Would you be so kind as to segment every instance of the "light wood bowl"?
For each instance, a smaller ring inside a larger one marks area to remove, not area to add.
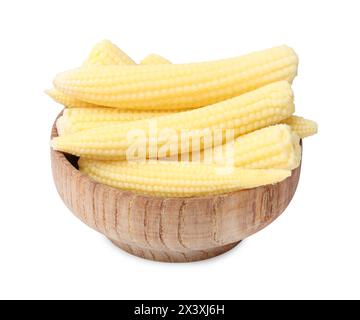
[[[166,262],[188,262],[202,260],[217,256],[233,248],[242,240],[267,226],[279,216],[286,208],[294,195],[298,183],[300,172],[300,167],[294,170],[289,178],[279,183],[225,194],[190,198],[169,198],[141,195],[128,191],[119,190],[96,182],[80,172],[77,168],[77,157],[51,150],[52,171],[56,187],[60,196],[68,208],[81,220],[87,225],[105,235],[117,246],[131,254],[148,259]],[[58,136],[55,123],[52,130],[52,137]]]

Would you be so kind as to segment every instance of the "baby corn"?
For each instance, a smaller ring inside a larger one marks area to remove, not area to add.
[[[58,133],[62,135],[103,126],[125,122],[146,119],[170,114],[173,112],[167,111],[152,111],[129,111],[111,108],[93,107],[95,108],[77,108],[65,109],[62,116],[58,119],[57,124]]]
[[[192,131],[206,129],[213,131],[220,128],[221,130],[234,129],[235,137],[279,122],[287,118],[294,112],[293,95],[289,83],[285,81],[279,81],[248,93],[210,106],[190,111],[177,113],[155,118],[151,120],[157,129],[156,136],[152,135],[148,120],[142,120],[111,125],[78,132],[54,138],[52,142],[52,147],[57,150],[80,156],[90,157],[96,159],[120,160],[126,158],[126,153],[132,142],[129,143],[128,133],[134,133],[142,135],[142,142],[146,145],[155,138],[158,148],[164,143],[163,131],[170,129],[179,137],[182,130]],[[192,146],[192,151],[200,150],[200,146]]]
[[[123,64],[128,65],[135,64],[135,62],[129,57],[119,48],[108,40],[103,40],[94,46],[87,59],[83,64],[84,66],[95,65],[119,65]],[[54,88],[45,91],[52,99],[68,108],[84,108],[97,107],[96,104],[89,103],[76,98],[66,94]]]
[[[172,110],[201,107],[234,97],[273,82],[281,80],[292,81],[297,72],[298,59],[295,53],[290,47],[282,46],[235,58],[211,62],[176,65],[169,64],[132,66],[87,66],[59,74],[54,80],[54,84],[57,89],[80,100],[99,105],[129,109],[172,109]]]
[[[65,94],[55,89],[44,91],[56,101],[72,109],[65,109],[63,115],[57,121],[57,127],[59,135],[81,131],[105,125],[110,125],[119,122],[133,121],[150,118],[163,115],[170,114],[172,111],[135,111],[123,110],[115,108],[106,108],[82,101]],[[96,45],[85,62],[84,65],[93,64],[131,64],[130,59],[121,59],[128,56],[106,39]],[[140,64],[168,64],[171,62],[157,54],[150,54],[141,61]]]
[[[118,47],[114,44],[108,40],[103,40],[94,46],[87,59],[83,64],[84,66],[91,65],[135,65],[136,63],[124,52]]]
[[[168,197],[187,197],[223,193],[233,191],[240,189],[249,188],[275,183],[281,181],[290,176],[291,171],[287,170],[262,170],[231,168],[227,171],[222,170],[220,166],[193,163],[152,161],[148,162],[100,161],[84,159],[80,159],[79,166],[81,171],[92,178],[97,182],[118,188],[144,194]]]
[[[300,144],[300,140],[298,136],[293,134],[290,127],[286,125],[275,125],[255,131],[246,135],[241,136],[236,139],[234,146],[234,161],[236,166],[256,169],[260,168],[264,169],[275,168],[288,169],[292,170],[298,166],[300,162],[300,154],[298,154],[299,150],[296,146]]]
[[[151,54],[147,56],[142,60],[141,59],[140,65],[153,65],[166,64],[170,64],[171,62],[163,57],[159,55],[155,54]]]
[[[316,122],[297,116],[292,116],[282,121],[281,123],[288,124],[294,132],[298,134],[300,138],[304,138],[313,135],[317,133],[317,126]]]
[[[86,108],[99,107],[95,105],[94,104],[83,101],[80,100],[64,93],[54,88],[47,90],[44,92],[49,96],[56,102],[63,105],[64,106],[70,108]]]
[[[238,137],[232,145],[227,144],[218,146],[212,149],[203,150],[200,155],[192,154],[192,161],[221,164],[232,164],[238,167],[256,169],[286,169],[291,170],[299,166],[301,158],[301,154],[300,139],[298,135],[293,133],[290,127],[284,124],[270,126]]]
[[[297,73],[298,59],[294,50],[284,45],[234,58],[200,63],[174,64],[161,56],[154,54],[147,55],[138,65],[111,41],[104,40],[94,46],[87,59],[81,67],[58,74],[54,80],[54,89],[46,91],[49,96],[67,107],[56,122],[57,136],[51,140],[52,149],[79,157],[79,171],[99,183],[140,194],[164,197],[189,197],[228,193],[233,191],[277,183],[291,176],[291,172],[300,165],[302,150],[300,140],[317,132],[317,123],[292,114],[295,110],[291,84]]]

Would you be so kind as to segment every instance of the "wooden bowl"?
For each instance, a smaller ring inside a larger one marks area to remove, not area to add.
[[[114,244],[127,252],[140,257],[153,260],[167,262],[188,262],[202,260],[217,256],[233,248],[242,240],[267,226],[283,212],[293,197],[299,180],[300,168],[295,169],[290,177],[280,183],[218,195],[187,198],[169,198],[141,195],[128,191],[121,190],[98,183],[81,173],[77,167],[77,158],[51,149],[52,172],[56,187],[60,196],[69,209],[81,220],[89,226],[108,237]],[[55,123],[52,130],[52,137],[58,136]]]

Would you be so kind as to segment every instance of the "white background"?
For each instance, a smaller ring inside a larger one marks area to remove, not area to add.
[[[171,299],[196,298],[209,299],[296,298],[360,298],[360,256],[359,123],[360,25],[358,1],[184,1],[72,1],[18,1],[1,1],[0,8],[0,135],[1,139],[0,206],[0,298],[58,298]],[[300,58],[299,74],[294,83],[297,113],[319,122],[319,134],[304,141],[303,173],[297,193],[285,213],[269,227],[248,239],[228,254],[205,262],[186,264],[166,264],[147,261],[129,255],[116,248],[102,236],[84,225],[71,214],[59,198],[52,181],[49,154],[49,136],[52,123],[61,108],[42,93],[51,86],[56,73],[79,65],[94,44],[105,37],[112,40],[137,61],[149,53],[158,53],[174,62],[189,62],[229,57],[286,43],[296,50]]]

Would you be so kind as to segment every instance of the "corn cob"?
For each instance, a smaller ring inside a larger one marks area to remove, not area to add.
[[[136,120],[146,119],[171,113],[171,111],[128,111],[115,108],[111,108],[99,107],[95,105],[78,100],[62,93],[54,88],[45,92],[59,102],[59,101],[63,104],[71,107],[71,109],[65,109],[62,116],[57,120],[57,130],[59,135],[71,133],[106,125],[111,125],[117,122],[135,121]],[[167,59],[155,54],[150,54],[142,60],[140,64],[162,64],[171,63]],[[95,48],[100,51],[98,55],[101,56],[101,48],[103,51],[103,55],[110,54],[106,52],[107,46],[101,46],[100,42],[93,50],[90,56],[94,56]],[[99,60],[104,64],[105,64],[105,60]],[[81,106],[77,108],[76,106]]]
[[[114,44],[108,40],[103,40],[94,46],[87,59],[83,64],[84,66],[91,65],[135,65],[135,62],[124,52]]]
[[[94,46],[87,59],[87,60],[82,64],[86,66],[91,65],[119,65],[123,64],[128,65],[135,64],[135,62],[130,58],[119,48],[108,40],[103,40]],[[52,99],[68,108],[88,108],[99,107],[95,104],[89,103],[76,98],[66,94],[54,88],[45,91]]]
[[[140,65],[152,65],[164,64],[168,64],[172,63],[168,60],[159,55],[155,54],[151,54],[145,57],[145,58],[141,60]]]
[[[301,154],[300,140],[298,135],[293,133],[290,126],[283,124],[270,126],[238,137],[231,145],[232,149],[227,149],[228,145],[221,145],[214,148],[201,151],[200,155],[196,153],[192,155],[192,161],[225,165],[230,163],[238,167],[253,169],[286,169],[291,170],[295,168],[300,164]]]
[[[292,116],[282,121],[281,122],[281,123],[288,124],[294,132],[298,134],[300,138],[304,138],[313,135],[317,133],[317,126],[316,122],[297,116]]]
[[[289,126],[283,124],[268,127],[253,132],[246,135],[241,136],[236,139],[234,146],[234,162],[236,166],[255,169],[287,169],[291,170],[297,167],[300,163],[301,155],[300,148],[300,140],[298,136],[294,134]]]
[[[143,162],[107,161],[96,161],[80,158],[79,165],[81,171],[98,182],[122,189],[156,196],[177,197],[185,197],[224,193],[240,189],[256,187],[261,185],[272,184],[285,179],[292,173],[288,170],[259,170],[232,168],[225,170],[218,166],[193,163],[157,161]]]
[[[238,136],[276,123],[290,116],[294,111],[293,96],[290,84],[285,81],[279,81],[248,93],[207,107],[184,112],[176,113],[152,119],[152,123],[157,127],[156,135],[153,134],[149,124],[149,120],[140,120],[95,128],[57,137],[52,140],[52,147],[57,150],[80,156],[90,157],[96,159],[120,160],[126,158],[126,153],[131,144],[128,140],[128,133],[142,133],[144,146],[149,146],[149,139],[154,140],[158,148],[165,144],[166,136],[163,132],[170,128],[175,133],[177,140],[181,134],[182,130],[190,131],[208,129],[212,132],[219,129],[223,130],[234,129],[234,135]],[[192,151],[200,150],[201,146],[192,145]]]
[[[57,89],[78,99],[99,105],[129,109],[172,109],[172,110],[201,107],[234,97],[276,81],[283,80],[292,81],[296,74],[298,61],[296,54],[291,48],[284,46],[278,47],[236,58],[211,62],[180,65],[165,64],[159,65],[125,66],[92,66],[84,67],[62,73],[55,78],[54,84]]]
[[[53,100],[69,108],[88,108],[97,107],[97,106],[91,103],[85,102],[64,93],[54,88],[51,89],[47,90],[46,89],[45,93],[50,96]]]
[[[104,108],[98,107],[96,108],[77,108],[65,109],[62,116],[57,121],[57,127],[59,135],[72,133],[80,131],[113,124],[130,121],[134,121],[143,119],[147,119],[164,115],[167,115],[171,113],[170,111],[166,112],[154,111],[129,111],[111,108]]]

